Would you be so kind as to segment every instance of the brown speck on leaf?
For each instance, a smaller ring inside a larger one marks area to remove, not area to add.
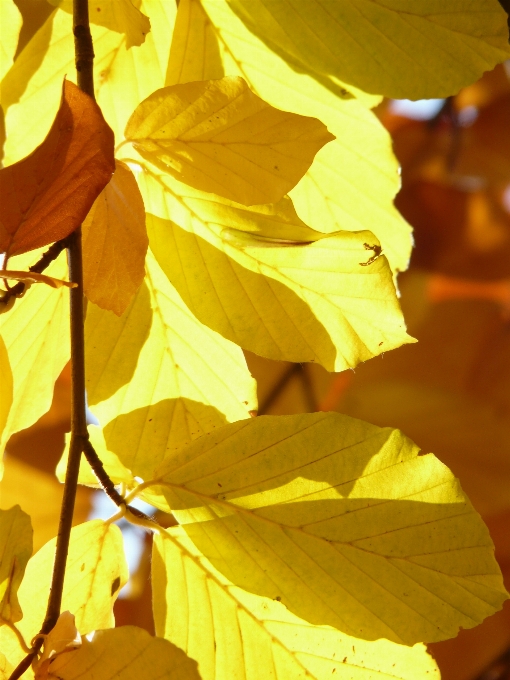
[[[383,341],[381,341],[378,346],[382,346],[383,345]]]
[[[221,489],[222,485],[222,484],[218,482],[218,485]]]
[[[117,576],[112,583],[111,590],[111,596],[112,596],[116,593],[120,586],[120,578],[121,577]]]
[[[381,255],[382,251],[382,247],[376,244],[372,245],[367,243],[363,243],[365,250],[370,250],[375,253],[365,262],[359,262],[360,266],[367,266],[371,264]]]
[[[281,596],[276,596],[275,599],[276,601],[281,602]]]
[[[250,417],[255,418],[253,417],[257,417],[258,413],[259,412],[255,410],[251,410],[247,413],[249,413]]]
[[[347,663],[347,657],[344,657],[343,661],[341,662],[343,663]]]

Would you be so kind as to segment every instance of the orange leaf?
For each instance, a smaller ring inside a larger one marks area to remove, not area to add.
[[[74,231],[83,221],[94,201],[110,179],[114,169],[113,147],[114,143],[113,133],[105,121],[97,104],[74,84],[64,80],[62,101],[54,122],[44,142],[27,157],[15,164],[0,170],[0,252],[6,252],[8,256],[20,254],[49,244],[65,237]]]
[[[145,208],[137,183],[130,169],[124,163],[117,161],[115,172],[112,179],[95,202],[83,224],[83,246],[84,292],[89,300],[104,309],[112,311],[119,316],[124,312],[133,296],[143,281],[148,240],[145,223]]]

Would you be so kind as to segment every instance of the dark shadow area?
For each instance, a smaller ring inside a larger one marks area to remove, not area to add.
[[[108,449],[116,454],[124,465],[130,469],[134,475],[147,479],[153,478],[156,468],[165,460],[193,439],[227,423],[225,416],[214,407],[182,397],[178,399],[166,399],[139,409],[120,415],[105,426],[104,435]]]
[[[244,348],[261,355],[271,353],[271,358],[299,362],[316,361],[315,352],[320,355],[320,363],[333,369],[337,351],[327,330],[315,316],[310,306],[288,287],[273,278],[247,269],[201,237],[182,228],[170,221],[148,214],[147,226],[152,249],[165,273],[193,314],[205,325]],[[276,334],[288,345],[284,352],[274,338]],[[300,327],[308,342],[297,333],[297,319]],[[261,351],[262,344],[272,349],[266,353]]]
[[[139,354],[149,335],[152,322],[152,311],[149,290],[144,282],[137,292],[127,309],[121,317],[117,317],[113,312],[107,312],[95,307],[89,307],[85,326],[86,342],[87,390],[89,404],[93,405],[109,398],[119,389],[131,381],[137,365]]]

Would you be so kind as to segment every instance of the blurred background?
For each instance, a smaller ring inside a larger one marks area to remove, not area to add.
[[[426,452],[433,452],[451,468],[489,528],[496,547],[496,556],[510,588],[510,67],[503,64],[453,98],[418,102],[385,101],[374,111],[393,138],[394,149],[402,167],[402,187],[395,204],[414,228],[415,245],[409,270],[397,278],[409,332],[420,341],[382,355],[351,371],[331,375],[319,366],[273,362],[247,353],[248,364],[259,385],[259,414],[284,414],[335,410],[383,426],[399,427]],[[4,477],[0,485],[0,508],[8,508],[17,502],[31,515],[35,531],[35,551],[56,534],[62,488],[53,474],[64,447],[64,433],[69,429],[70,375],[67,367],[57,381],[52,409],[32,427],[14,436],[9,444]],[[456,639],[428,646],[440,666],[443,680],[510,680],[510,603],[475,629],[461,632]],[[116,605],[117,625],[136,624],[152,632],[150,580],[150,537],[137,527],[123,526],[132,577]],[[77,500],[75,523],[113,514],[115,508],[101,492],[81,487]],[[47,3],[16,0],[23,11],[30,5],[30,22],[25,22],[20,40],[20,49],[52,9]]]

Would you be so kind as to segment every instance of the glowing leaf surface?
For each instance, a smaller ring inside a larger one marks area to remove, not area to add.
[[[143,281],[148,240],[145,225],[145,210],[141,195],[132,173],[124,163],[117,161],[115,172],[112,179],[94,203],[83,224],[82,232],[83,246],[84,292],[89,300],[103,309],[111,310],[119,316],[124,312],[133,296]]]
[[[390,269],[385,257],[373,258],[379,242],[370,232],[343,232],[327,237],[307,228],[297,217],[290,201],[248,209],[187,187],[147,165],[146,171],[138,176],[147,209],[159,217],[148,217],[148,228],[151,247],[163,269],[190,309],[200,321],[246,349],[269,358],[299,362],[316,361],[329,370],[343,370],[382,352],[412,341],[407,335],[395,292]],[[245,232],[253,232],[257,238],[236,238],[232,228]],[[258,236],[287,240],[292,242],[266,241]]]
[[[124,557],[122,535],[117,526],[94,520],[72,528],[69,556],[67,564],[62,603],[62,610],[74,612],[77,630],[83,635],[99,627],[108,628],[114,626],[113,605],[120,590],[127,580],[127,568]],[[54,560],[56,539],[53,539],[29,560],[23,581],[18,592],[19,602],[24,614],[23,619],[16,625],[26,640],[30,641],[34,635],[38,633],[45,614]],[[14,634],[5,626],[0,629],[0,647],[11,664],[15,665],[25,656]]]
[[[323,76],[332,76],[369,92],[384,94],[389,97],[414,99],[449,96],[478,79],[483,73],[509,57],[507,16],[496,0],[451,0],[446,4],[439,0],[314,0],[304,3],[300,0],[228,0],[229,4],[243,19],[250,29],[285,58],[298,63],[299,68]]]
[[[32,528],[30,518],[26,513],[22,511],[19,505],[16,505],[9,510],[0,510],[0,626],[3,621],[17,622],[22,618],[23,612],[18,601],[17,592],[22,581],[26,565],[32,553]]]
[[[139,105],[129,120],[125,134],[142,156],[159,164],[178,179],[198,189],[211,192],[246,205],[276,202],[293,187],[308,169],[317,151],[333,137],[319,120],[287,112],[273,108],[252,92],[243,78],[233,76],[219,80],[201,81],[170,86],[157,91]]]
[[[18,42],[19,32],[22,22],[22,18],[18,9],[13,0],[4,0],[0,5],[0,25],[3,29],[1,34],[0,47],[0,81],[7,71],[12,65]]]
[[[201,680],[195,662],[187,657],[182,651],[166,640],[150,636],[145,630],[132,626],[124,626],[111,630],[97,630],[91,641],[84,637],[80,649],[60,656],[51,665],[49,670],[62,680],[76,680],[86,677],[98,680],[159,680]]]
[[[431,454],[421,456],[417,447],[397,430],[382,429],[340,414],[316,414],[260,418],[229,425],[202,438],[175,454],[158,469],[154,486],[144,491],[144,498],[173,513],[197,547],[229,580],[250,592],[272,598],[278,597],[292,612],[314,624],[327,624],[356,637],[372,640],[382,637],[405,644],[454,637],[459,627],[470,628],[500,608],[507,596],[487,528],[462,493],[456,478]]]
[[[224,424],[248,417],[250,411],[256,410],[255,382],[249,373],[241,350],[197,321],[168,281],[149,251],[145,284],[139,290],[125,313],[119,318],[90,304],[86,325],[87,369],[87,386],[89,402],[103,429],[106,445],[135,476],[150,477],[161,460],[172,451],[200,435]]]
[[[13,399],[13,378],[8,353],[3,339],[0,335],[0,438],[6,424]]]
[[[8,352],[13,378],[13,401],[4,431],[0,440],[0,450],[2,452],[10,435],[31,425],[50,408],[53,393],[54,383],[69,358],[69,328],[68,293],[65,287],[55,290],[46,286],[33,286],[14,306],[10,311],[0,315],[0,332]],[[60,279],[67,277],[67,267],[64,253],[45,271],[50,275]],[[31,253],[10,261],[21,269],[25,269],[37,259],[37,254]]]
[[[314,626],[290,613],[276,597],[271,599],[251,594],[233,585],[201,555],[182,528],[174,527],[165,534],[155,536],[152,564],[153,605],[157,634],[170,640],[198,662],[199,671],[203,680],[227,680],[240,677],[261,677],[279,680],[320,680],[330,676],[345,680],[394,680],[439,680],[439,671],[422,644],[411,648],[382,640],[370,643],[344,634],[328,626]],[[177,610],[180,616],[171,616]]]

